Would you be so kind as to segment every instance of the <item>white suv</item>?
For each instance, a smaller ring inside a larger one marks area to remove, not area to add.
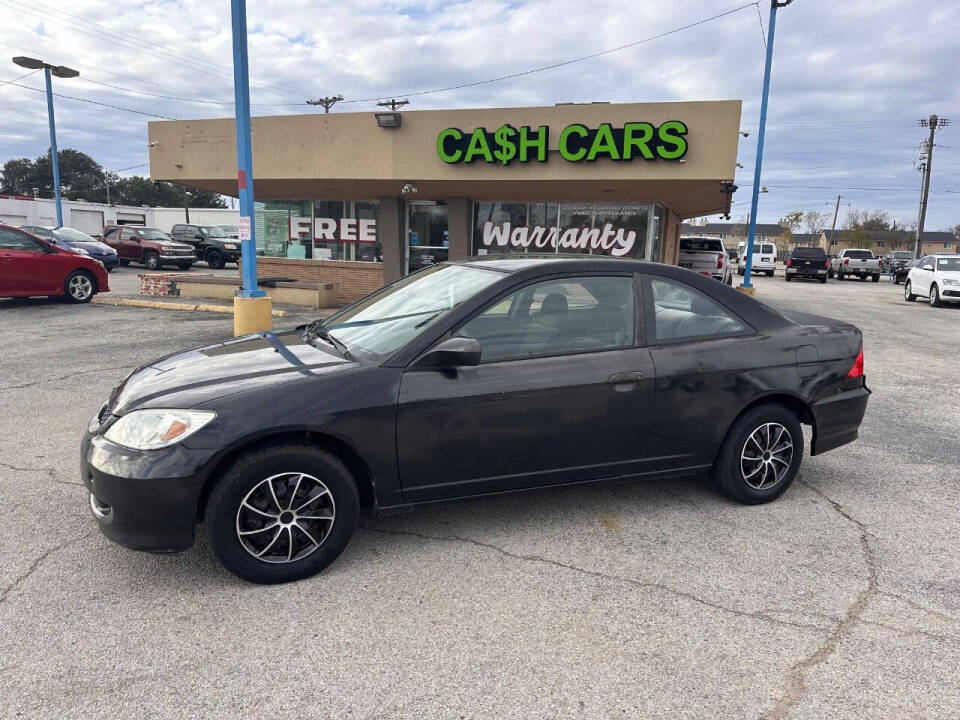
[[[907,301],[912,302],[919,296],[927,296],[930,306],[939,307],[944,302],[960,302],[960,255],[929,255],[920,259],[909,272],[905,284],[904,296]]]
[[[772,277],[775,271],[775,264],[777,252],[776,247],[773,243],[767,242],[755,242],[751,269],[752,273],[756,273],[763,272]],[[738,244],[737,273],[741,276],[745,276],[746,258],[746,243],[742,242]]]

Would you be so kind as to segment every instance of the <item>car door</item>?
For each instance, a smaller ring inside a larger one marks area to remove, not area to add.
[[[684,282],[671,278],[649,275],[643,281],[646,316],[645,320],[646,336],[656,374],[655,417],[649,441],[657,450],[661,469],[706,469],[736,412],[742,407],[741,394],[755,391],[746,380],[753,371],[769,363],[767,344],[778,341],[755,333],[749,324],[716,299]],[[791,352],[788,362],[794,367],[796,359]]]
[[[648,452],[647,440],[653,415],[654,371],[649,351],[642,346],[634,276],[626,274],[561,277],[529,283],[497,300],[453,331],[452,335],[477,338],[482,348],[481,364],[452,370],[407,370],[402,377],[397,419],[398,466],[405,499],[409,502],[643,473]]]
[[[117,251],[120,258],[132,261],[139,261],[141,255],[140,238],[137,232],[131,228],[124,227],[120,229]]]
[[[12,229],[0,229],[0,290],[7,293],[16,294],[58,292],[62,279],[58,272],[57,253],[51,252],[48,246],[40,240]]]
[[[926,295],[929,293],[929,288],[932,272],[927,269],[932,263],[930,256],[925,256],[918,261],[910,275],[911,289],[915,294]]]

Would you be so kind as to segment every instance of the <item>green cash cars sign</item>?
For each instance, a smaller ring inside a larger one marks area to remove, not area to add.
[[[602,158],[618,161],[645,160],[679,160],[684,157],[688,149],[686,124],[680,121],[667,121],[658,126],[645,122],[627,122],[621,128],[605,122],[594,129],[578,123],[565,126],[558,138],[558,153],[567,162],[592,162]],[[470,132],[455,128],[444,129],[438,134],[436,144],[438,156],[445,162],[451,164],[480,162],[508,165],[512,162],[548,162],[549,127],[542,125],[535,129],[528,126],[515,127],[505,124],[493,131],[479,127]]]

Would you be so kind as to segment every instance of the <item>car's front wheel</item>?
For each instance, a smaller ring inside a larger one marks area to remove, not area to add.
[[[775,500],[791,485],[799,470],[803,454],[803,435],[799,421],[792,411],[780,404],[768,403],[753,408],[738,419],[730,429],[714,463],[713,476],[719,488],[728,497],[744,504],[759,504]]]
[[[152,270],[156,270],[160,268],[160,262],[159,255],[155,252],[149,251],[144,254],[143,261],[146,268]]]
[[[912,293],[912,284],[909,279],[905,281],[904,293],[904,297],[907,302],[913,302],[917,299],[916,295]]]
[[[928,300],[931,307],[940,307],[942,303],[939,295],[938,286],[935,284],[931,284]]]
[[[82,270],[75,270],[66,279],[64,285],[64,294],[69,301],[75,303],[86,303],[91,300],[96,291],[94,278],[89,272]]]
[[[334,455],[309,444],[293,443],[266,447],[241,456],[223,475],[209,496],[206,508],[207,531],[215,554],[229,570],[240,577],[256,583],[280,583],[303,579],[321,571],[334,561],[346,546],[356,527],[359,515],[359,497],[356,484],[343,462]]]
[[[208,267],[212,269],[221,269],[225,267],[225,261],[223,253],[214,249],[209,249],[205,257]]]

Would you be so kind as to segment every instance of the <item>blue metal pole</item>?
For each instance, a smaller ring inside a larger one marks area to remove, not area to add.
[[[60,187],[60,180],[58,151],[56,139],[55,121],[51,80],[50,66],[45,66],[44,69],[48,110],[49,129],[55,203],[56,207],[57,225],[59,227],[63,226],[63,220],[62,205]]]
[[[242,284],[241,297],[249,298],[265,296],[264,291],[257,289],[256,244],[255,235],[253,179],[251,141],[247,37],[245,0],[231,0],[236,129],[241,246],[242,258]]]
[[[771,70],[773,53],[776,13],[778,5],[777,0],[771,0],[771,5],[766,52],[766,57],[756,157],[748,238],[746,251],[747,255],[744,279],[742,286],[748,288],[752,287],[751,280],[752,263],[760,187],[762,162],[763,155]]]

